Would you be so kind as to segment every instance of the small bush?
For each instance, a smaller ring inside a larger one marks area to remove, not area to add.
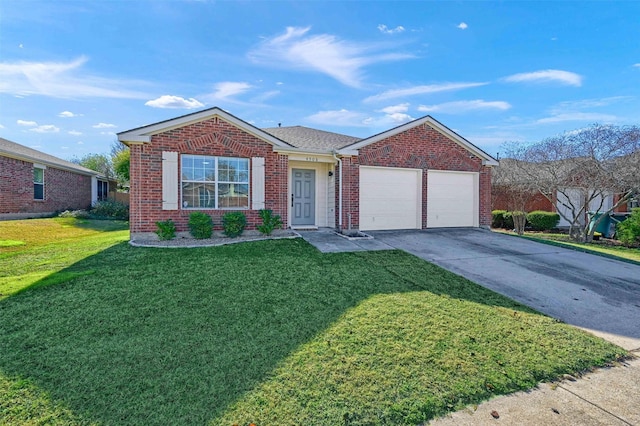
[[[58,216],[60,217],[67,218],[88,219],[90,216],[89,212],[85,210],[68,210],[61,212]]]
[[[616,227],[616,234],[618,239],[623,243],[628,246],[640,244],[640,208],[634,208],[631,215],[625,220],[619,223]]]
[[[504,217],[507,212],[506,210],[493,210],[492,213],[492,220],[491,227],[494,228],[505,228],[505,219]]]
[[[506,229],[512,230],[515,228],[513,219],[513,215],[512,212],[505,212],[503,216],[503,228]]]
[[[164,221],[160,221],[156,222],[157,229],[155,232],[158,236],[160,240],[172,240],[176,235],[176,227],[174,222],[170,219]]]
[[[123,203],[115,201],[103,200],[105,201],[98,201],[92,208],[90,212],[91,216],[98,219],[108,219],[129,220],[129,206]]]
[[[259,215],[262,220],[262,224],[257,226],[258,231],[265,235],[270,236],[273,230],[281,228],[282,224],[281,217],[278,215],[273,215],[272,210],[268,209],[263,209],[259,211]]]
[[[234,238],[242,234],[246,225],[246,216],[241,212],[230,212],[225,214],[222,218],[223,226],[223,232],[227,237]]]
[[[545,231],[550,230],[556,227],[560,219],[559,213],[548,212],[544,211],[534,211],[527,214],[527,221],[533,230],[540,231]]]
[[[200,212],[192,212],[189,217],[188,227],[192,236],[197,239],[206,239],[211,237],[213,230],[213,222],[210,216],[204,213]]]

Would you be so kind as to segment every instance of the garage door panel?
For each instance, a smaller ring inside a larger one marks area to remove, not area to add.
[[[455,227],[478,226],[478,173],[462,172],[428,171],[427,194],[427,227],[431,228],[442,227]]]
[[[365,230],[400,229],[421,229],[422,171],[418,169],[410,169],[371,167],[361,166],[360,171],[360,229]]]

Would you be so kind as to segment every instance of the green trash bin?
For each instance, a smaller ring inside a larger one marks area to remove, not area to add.
[[[610,225],[610,218],[607,214],[598,224],[596,228],[595,227],[595,232],[598,232],[608,239],[611,236],[609,231]],[[591,232],[595,226],[596,222],[604,213],[588,212],[589,224],[589,231]]]

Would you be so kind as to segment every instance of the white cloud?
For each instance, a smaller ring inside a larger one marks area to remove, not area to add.
[[[77,98],[94,97],[132,99],[139,98],[149,98],[147,95],[131,88],[146,84],[147,83],[138,81],[130,81],[105,78],[92,75],[82,69],[88,60],[83,56],[69,62],[0,62],[0,93],[7,93],[15,96],[40,95],[58,98]]]
[[[363,76],[363,68],[368,65],[381,62],[396,61],[415,57],[408,54],[380,51],[392,49],[394,46],[384,45],[364,44],[346,41],[329,34],[309,35],[310,27],[303,28],[297,27],[287,27],[285,34],[267,38],[260,43],[257,47],[247,54],[253,62],[288,69],[294,69],[309,70],[323,73],[335,79],[345,85],[353,87],[360,87]]]
[[[363,127],[368,125],[367,120],[370,119],[366,114],[358,112],[343,109],[339,110],[321,111],[310,116],[306,117],[307,120],[316,124],[339,126]]]
[[[251,101],[253,103],[262,103],[282,93],[278,90],[273,90],[271,91],[267,91],[260,94],[252,98]]]
[[[516,74],[502,78],[504,81],[516,83],[525,82],[543,83],[554,82],[566,85],[581,87],[583,78],[581,75],[571,72],[560,70],[541,70],[533,72]]]
[[[613,97],[599,98],[560,102],[551,108],[550,111],[553,114],[558,114],[590,108],[594,108],[608,106],[623,101],[633,99],[633,96],[615,96]]]
[[[68,135],[69,134],[73,136],[78,136],[82,135],[82,132],[81,132],[74,130],[70,130],[72,131],[68,131]]]
[[[101,135],[111,135],[115,136],[116,134],[117,133],[106,131],[100,132]]]
[[[92,126],[93,128],[98,129],[114,128],[117,127],[116,125],[108,123],[102,123],[102,122]]]
[[[210,95],[210,97],[216,100],[221,100],[230,101],[232,97],[246,92],[252,88],[253,86],[246,82],[221,82],[214,85],[215,92]]]
[[[16,123],[21,126],[32,127],[37,126],[37,122],[33,121],[25,120],[17,120]]]
[[[1,123],[0,125],[0,129],[4,129],[5,128]]]
[[[462,22],[456,27],[462,30],[464,30],[468,28],[468,25],[464,22]]]
[[[64,118],[69,118],[81,116],[84,114],[75,114],[69,111],[64,111],[60,113],[59,112],[58,116]]]
[[[409,121],[414,120],[414,118],[408,114],[397,112],[389,114],[385,116],[392,122],[397,124],[404,123]]]
[[[405,31],[405,28],[402,26],[398,26],[395,28],[388,28],[385,24],[381,24],[377,27],[380,32],[381,32],[385,34],[391,34],[400,33]]]
[[[389,90],[377,95],[371,96],[365,99],[364,102],[368,102],[379,101],[396,98],[434,93],[438,92],[458,90],[470,88],[487,85],[488,83],[484,82],[476,83],[469,83],[465,82],[463,83],[446,83],[430,85],[425,85],[410,87],[411,88]]]
[[[28,130],[39,133],[55,133],[59,132],[59,128],[53,125],[41,125],[30,129]]]
[[[637,63],[633,65],[633,67],[640,68],[640,63]]]
[[[449,113],[453,114],[458,113],[462,113],[475,110],[499,110],[503,111],[511,108],[511,106],[508,102],[500,101],[485,101],[480,99],[480,100],[455,101],[432,105],[420,105],[417,110],[424,112],[432,112]]]
[[[199,108],[204,106],[204,104],[193,98],[186,99],[178,96],[167,95],[163,95],[159,97],[159,98],[147,101],[144,105],[156,108],[189,109]]]
[[[78,145],[82,145],[85,143],[82,141],[78,141],[77,143]]]
[[[557,114],[553,116],[540,119],[535,122],[539,124],[573,121],[603,122],[611,122],[619,120],[617,117],[612,115],[606,114],[597,113],[579,112],[573,112],[571,113],[565,113]]]
[[[281,82],[276,82],[276,85],[282,85],[285,83]]]
[[[408,103],[403,103],[396,105],[390,106],[383,108],[379,111],[387,114],[402,113],[407,112],[410,104]]]

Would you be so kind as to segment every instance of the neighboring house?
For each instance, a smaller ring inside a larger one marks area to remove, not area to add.
[[[105,199],[115,190],[115,186],[97,172],[5,139],[0,138],[0,219],[7,219],[46,216],[69,209],[86,209],[99,200]]]
[[[213,217],[216,229],[220,229],[222,215],[229,210],[241,210],[247,215],[249,230],[261,223],[257,210],[266,208],[281,216],[284,225],[295,229],[329,227],[347,232],[389,229],[419,229],[441,227],[470,227],[489,226],[491,218],[491,167],[498,164],[496,160],[431,117],[427,116],[364,139],[299,126],[259,129],[217,107],[119,133],[117,138],[131,148],[130,183],[130,224],[132,235],[156,231],[156,221],[173,219],[179,231],[186,231],[189,215],[194,211],[204,211]]]

